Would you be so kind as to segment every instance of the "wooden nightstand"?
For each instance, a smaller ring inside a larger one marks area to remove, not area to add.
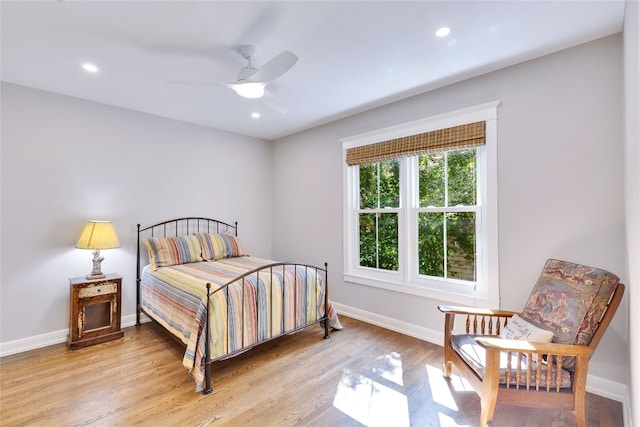
[[[70,305],[69,334],[67,340],[67,346],[72,350],[124,337],[121,328],[121,295],[122,277],[114,274],[108,274],[105,278],[97,279],[88,279],[81,277],[70,279]]]

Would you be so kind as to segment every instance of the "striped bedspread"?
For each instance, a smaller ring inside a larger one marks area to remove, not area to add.
[[[141,281],[141,304],[146,312],[186,345],[183,364],[195,379],[197,392],[202,390],[204,379],[204,365],[203,361],[205,337],[201,332],[206,319],[206,282],[211,283],[210,340],[211,360],[220,359],[246,350],[257,344],[316,322],[324,313],[324,274],[317,273],[314,268],[299,265],[277,266],[248,276],[242,281],[238,280],[225,289],[220,289],[226,284],[245,273],[275,262],[253,257],[233,257],[210,262],[191,263],[159,268],[155,272],[148,267],[144,269]],[[330,304],[328,312],[332,328],[341,329],[337,315]]]

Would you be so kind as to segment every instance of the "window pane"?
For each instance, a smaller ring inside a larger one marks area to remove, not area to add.
[[[448,213],[447,218],[447,268],[449,277],[464,280],[475,281],[476,277],[476,241],[475,237],[476,221],[475,212],[461,212],[457,213]]]
[[[419,207],[435,206],[440,207],[445,206],[445,178],[444,174],[445,170],[444,166],[445,162],[444,153],[440,152],[419,156],[418,160],[419,164]]]
[[[360,214],[359,217],[360,243],[359,241],[360,258],[359,265],[366,267],[376,268],[377,262],[376,214],[368,213],[366,214]]]
[[[399,266],[398,257],[398,215],[395,213],[381,213],[379,216],[379,269],[397,271]]]
[[[399,165],[399,161],[388,161],[365,165],[361,165],[359,169],[360,183],[360,209],[372,209],[390,207],[399,207],[399,190],[400,186]]]
[[[444,213],[418,213],[418,250],[419,274],[440,277],[444,277]]]
[[[360,196],[360,209],[372,209],[377,208],[378,204],[378,163],[374,163],[376,164],[362,165],[359,168]]]
[[[360,256],[359,265],[365,267],[376,268],[395,271],[398,271],[398,215],[395,213],[365,213],[359,215],[360,239],[359,245],[360,251]]]
[[[472,206],[476,205],[476,149],[468,149],[466,150],[458,150],[448,152],[447,165],[448,163],[448,188],[449,206],[455,206],[459,205]]]
[[[391,207],[395,208],[399,206],[400,183],[399,168],[399,161],[387,161],[383,162],[380,162],[380,208]]]

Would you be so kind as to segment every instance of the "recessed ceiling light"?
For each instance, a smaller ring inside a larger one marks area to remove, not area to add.
[[[83,69],[88,72],[93,73],[97,73],[99,70],[97,66],[91,63],[83,63],[82,66]]]
[[[251,117],[255,119],[257,119],[261,117],[261,116],[259,112],[253,112],[252,114],[251,112]]]
[[[450,32],[450,28],[445,26],[438,28],[435,33],[436,36],[439,37],[443,37],[447,36]]]

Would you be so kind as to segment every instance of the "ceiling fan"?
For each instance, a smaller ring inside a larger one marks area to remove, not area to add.
[[[266,63],[261,67],[257,67],[254,63],[258,57],[257,49],[251,45],[244,45],[239,48],[240,54],[249,62],[239,72],[236,83],[228,84],[226,86],[232,89],[239,95],[246,98],[260,98],[264,95],[267,84],[281,76],[294,66],[298,59],[298,57],[287,49]]]

